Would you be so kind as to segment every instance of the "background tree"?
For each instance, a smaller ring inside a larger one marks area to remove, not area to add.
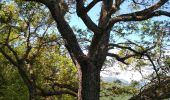
[[[54,28],[53,21],[48,13],[44,10],[44,6],[34,3],[12,2],[6,3],[1,3],[1,9],[0,13],[1,17],[0,24],[1,22],[0,29],[0,50],[2,62],[3,64],[1,65],[2,69],[2,82],[3,83],[2,88],[7,87],[11,88],[13,90],[10,84],[13,80],[10,78],[15,78],[19,81],[13,85],[16,86],[23,85],[23,82],[27,87],[29,91],[26,91],[25,86],[21,86],[21,90],[23,90],[26,95],[22,97],[27,99],[27,92],[29,92],[29,97],[31,100],[41,98],[41,96],[46,97],[46,96],[61,95],[60,97],[62,98],[62,94],[65,98],[74,98],[77,94],[77,78],[76,76],[77,72],[69,58],[66,54],[62,45],[62,41],[58,35],[54,32],[48,29]],[[9,98],[11,94],[4,94],[5,92],[2,93],[6,96],[2,96],[4,100],[6,97]],[[3,74],[8,71],[14,71],[4,75]],[[15,75],[13,77],[7,76],[9,74]],[[11,96],[18,99],[18,96],[13,96]],[[36,9],[31,9],[33,5]],[[9,84],[4,84],[3,81],[6,82]],[[20,80],[19,74],[23,81]],[[9,80],[3,80],[7,78]],[[71,97],[65,94],[71,95]],[[17,72],[18,69],[19,75]],[[18,91],[15,93],[19,93]],[[18,88],[13,88],[16,89]]]

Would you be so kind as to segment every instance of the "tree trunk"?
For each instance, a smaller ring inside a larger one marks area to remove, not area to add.
[[[36,97],[37,97],[35,89],[34,89],[30,91],[29,89],[29,100],[37,100]]]
[[[99,100],[100,90],[100,72],[96,67],[96,66],[88,64],[87,63],[87,67],[86,65],[80,66],[82,67],[78,66],[79,82],[78,98],[78,100]]]
[[[24,68],[27,68],[24,66],[27,66],[23,63],[25,62],[19,62],[17,67],[20,75],[22,76],[20,77],[24,80],[23,81],[27,87],[29,91],[29,100],[37,100],[36,97],[37,97],[35,85],[34,86],[33,80],[30,79],[29,75],[27,75],[28,71],[27,73]]]

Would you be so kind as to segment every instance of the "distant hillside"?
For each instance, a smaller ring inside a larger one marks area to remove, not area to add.
[[[112,82],[118,80],[122,82],[122,83],[126,85],[131,83],[128,82],[128,81],[121,79],[119,79],[115,77],[101,77],[101,80],[105,82]]]

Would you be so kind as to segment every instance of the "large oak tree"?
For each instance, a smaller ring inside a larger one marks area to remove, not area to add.
[[[63,8],[68,8],[65,6],[69,4],[64,0],[25,0],[28,1],[33,1],[37,2],[42,3],[48,7],[55,21],[56,21],[57,27],[65,43],[65,47],[66,47],[74,63],[78,70],[79,80],[78,99],[81,100],[99,100],[100,84],[100,72],[105,61],[107,56],[110,56],[115,58],[119,61],[124,63],[127,64],[125,60],[131,57],[139,56],[147,56],[146,54],[148,50],[152,49],[153,47],[145,49],[141,51],[140,52],[135,50],[130,47],[126,47],[115,43],[111,44],[109,44],[111,30],[114,25],[119,22],[136,21],[141,21],[146,20],[153,17],[162,15],[170,17],[170,12],[169,12],[165,10],[161,10],[160,7],[164,6],[170,0],[152,0],[152,2],[149,2],[147,6],[140,9],[135,12],[128,13],[124,14],[115,14],[121,9],[121,5],[125,3],[130,3],[138,5],[142,5],[146,3],[138,2],[138,0],[131,0],[133,1],[125,0],[91,0],[90,4],[85,4],[86,0],[70,0],[73,1],[71,4],[72,5],[76,4],[76,12],[78,17],[80,17],[89,30],[93,33],[93,36],[88,49],[88,54],[84,54],[83,51],[80,46],[73,30],[69,24],[66,20],[64,16],[64,12],[65,12]],[[89,17],[88,12],[99,2],[102,4],[101,7],[99,19],[97,24]],[[108,52],[109,48],[113,48],[114,47],[122,49],[126,49],[132,52],[132,54],[122,57],[114,53],[110,53]]]

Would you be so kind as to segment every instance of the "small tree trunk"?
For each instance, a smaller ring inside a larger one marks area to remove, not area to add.
[[[78,100],[99,100],[100,90],[100,71],[97,70],[96,66],[90,65],[88,63],[88,66],[82,66],[78,68],[79,78],[79,85],[78,96]]]
[[[31,92],[29,89],[29,100],[37,100],[36,97],[37,97],[36,92],[35,90],[31,90]]]
[[[29,92],[29,100],[37,100],[36,97],[37,97],[36,90],[36,89],[33,82],[27,74],[29,72],[26,72],[24,68],[27,68],[24,66],[27,66],[23,63],[25,62],[20,62],[17,67],[18,69],[19,75],[20,73],[22,80],[23,78],[23,81],[27,87]]]

